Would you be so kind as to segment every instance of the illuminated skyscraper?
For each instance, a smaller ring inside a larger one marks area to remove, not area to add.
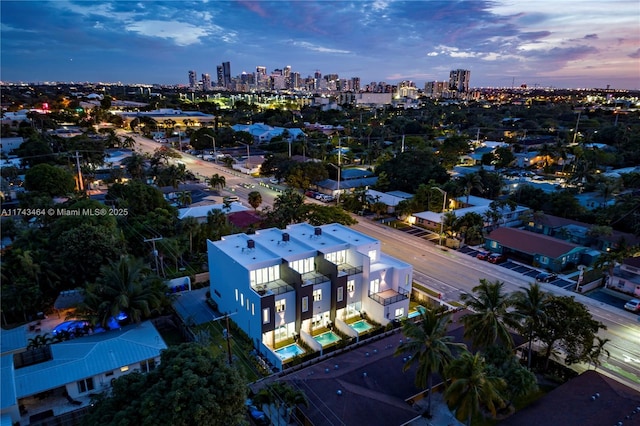
[[[208,91],[212,90],[211,79],[209,74],[202,74],[202,81],[203,89],[204,91]]]
[[[197,88],[198,83],[197,78],[197,74],[195,70],[190,70],[188,74],[189,82],[189,87],[193,89]]]
[[[450,71],[449,88],[450,90],[458,92],[465,93],[469,91],[470,71],[468,70],[459,69]]]

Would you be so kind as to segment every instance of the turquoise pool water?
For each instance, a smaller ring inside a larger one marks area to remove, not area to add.
[[[330,330],[329,332],[326,332],[314,337],[315,340],[323,346],[323,347],[336,342],[340,340],[340,337]]]
[[[365,320],[361,320],[351,324],[349,325],[359,333],[362,333],[367,331],[374,327],[366,321]]]
[[[276,353],[283,361],[301,354],[305,352],[301,347],[296,344],[292,344],[279,349],[275,351]]]
[[[418,306],[415,311],[410,311],[408,314],[408,318],[413,318],[419,316],[421,311],[424,311],[425,308],[421,306]]]

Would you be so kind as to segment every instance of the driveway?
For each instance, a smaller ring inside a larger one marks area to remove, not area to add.
[[[178,293],[176,298],[173,303],[174,308],[185,324],[189,325],[190,324],[198,325],[212,321],[218,315],[209,306],[206,302],[206,292],[210,289],[207,287],[197,290]]]

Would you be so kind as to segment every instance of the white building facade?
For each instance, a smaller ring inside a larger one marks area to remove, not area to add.
[[[382,253],[379,241],[340,224],[330,224],[317,227],[304,223],[289,226],[284,230],[274,228],[258,231],[255,235],[237,234],[225,237],[220,241],[208,242],[211,295],[222,313],[233,314],[233,321],[250,336],[256,349],[277,367],[282,369],[282,360],[275,350],[280,342],[301,339],[312,349],[322,351],[322,346],[313,338],[320,330],[337,329],[348,335],[357,336],[348,325],[349,319],[367,318],[383,326],[394,320],[407,317],[412,283],[412,266]]]

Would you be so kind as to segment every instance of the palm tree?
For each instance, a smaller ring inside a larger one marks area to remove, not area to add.
[[[131,136],[127,136],[122,139],[121,144],[122,147],[125,148],[133,149],[134,148],[136,144],[136,140],[132,137]]]
[[[464,189],[466,197],[466,204],[469,204],[469,198],[472,190],[476,190],[481,193],[484,191],[483,183],[482,178],[478,173],[474,173],[465,176],[461,179],[464,185]]]
[[[135,152],[132,155],[124,159],[122,162],[126,167],[127,171],[133,179],[143,179],[145,172],[144,168],[146,160],[144,156]]]
[[[87,286],[87,295],[89,299],[94,298],[101,302],[96,304],[99,310],[100,321],[104,327],[110,316],[116,317],[120,312],[125,312],[131,320],[138,323],[144,318],[149,317],[151,313],[161,308],[166,300],[163,284],[158,277],[148,275],[141,259],[124,256],[117,261],[113,261],[101,268],[101,273],[96,286]]]
[[[177,200],[180,206],[187,206],[192,203],[192,196],[190,191],[181,191],[177,193]]]
[[[608,359],[610,356],[610,352],[603,347],[611,340],[607,338],[602,338],[596,335],[594,344],[591,349],[588,355],[589,360],[590,364],[593,364],[595,371],[601,364],[600,358],[604,354]]]
[[[251,191],[248,195],[248,203],[256,210],[262,202],[263,201],[260,192],[256,191]]]
[[[276,420],[276,424],[279,424],[280,418],[280,411],[284,409],[284,420],[289,424],[290,415],[295,406],[302,404],[308,407],[309,403],[305,393],[298,388],[294,387],[290,384],[285,382],[277,381],[267,385],[258,392],[254,398],[254,401],[259,404],[275,405],[277,409]]]
[[[53,340],[49,334],[50,333],[46,333],[42,335],[38,335],[32,338],[28,339],[28,343],[27,350],[35,349],[46,346],[50,345],[53,341]]]
[[[417,322],[408,321],[404,323],[403,330],[406,340],[396,348],[395,356],[406,353],[411,355],[408,362],[403,365],[403,371],[407,371],[414,363],[418,365],[415,381],[416,386],[428,389],[428,401],[427,416],[431,417],[433,378],[434,373],[441,374],[447,366],[453,359],[452,351],[460,349],[467,349],[463,343],[455,343],[452,336],[447,335],[447,327],[451,320],[451,314],[441,307],[437,308],[427,308],[420,311],[420,315]]]
[[[226,183],[226,178],[223,176],[218,174],[214,174],[208,179],[210,187],[222,189],[225,187]]]
[[[542,289],[538,283],[532,283],[528,288],[524,288],[513,295],[512,302],[516,312],[520,317],[520,321],[521,327],[528,339],[528,351],[527,360],[528,368],[531,369],[532,355],[532,345],[534,338],[534,332],[546,319],[545,307],[549,296]]]
[[[473,346],[477,348],[487,347],[499,341],[510,348],[514,346],[510,330],[518,327],[517,314],[509,311],[512,301],[503,291],[504,283],[499,281],[491,282],[485,279],[481,279],[480,284],[472,289],[474,295],[463,294],[460,300],[467,302],[467,306],[472,312],[462,317],[462,321],[465,329],[464,336],[472,339]]]
[[[461,357],[453,361],[446,370],[446,375],[451,381],[444,393],[444,397],[450,409],[455,410],[456,417],[462,421],[466,420],[467,426],[471,426],[471,419],[480,412],[481,404],[487,407],[495,417],[497,407],[503,406],[504,402],[499,392],[506,386],[503,379],[490,375],[487,370],[485,361],[481,354],[477,353],[474,355],[468,352],[464,352]]]

